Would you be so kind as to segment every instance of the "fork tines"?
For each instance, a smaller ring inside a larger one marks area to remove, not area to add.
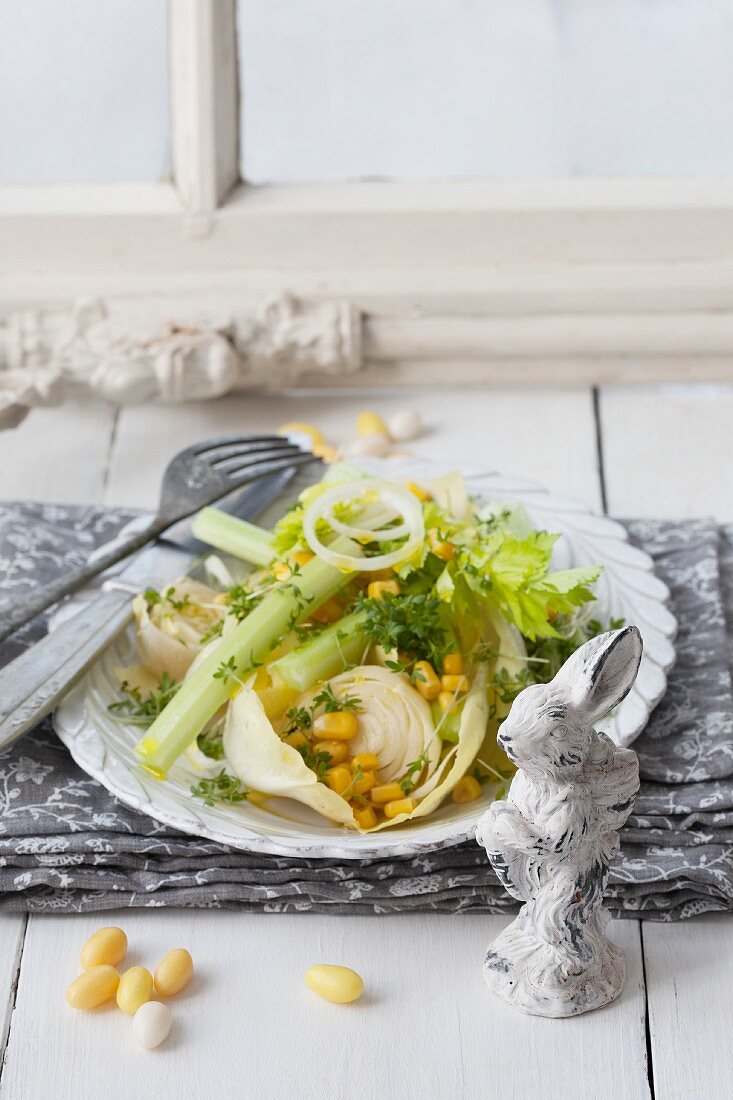
[[[298,446],[291,443],[287,436],[279,435],[247,436],[239,434],[232,434],[203,442],[190,448],[191,453],[200,458],[218,450],[236,445],[244,451],[255,451],[264,447],[276,445],[285,445]]]
[[[269,458],[292,457],[305,453],[303,449],[280,438],[278,444],[266,443],[259,443],[253,446],[242,446],[235,444],[228,444],[206,453],[203,457],[199,456],[199,460],[216,469],[224,471],[234,463],[249,459],[253,462],[258,462]]]
[[[260,458],[255,461],[242,462],[238,465],[233,467],[219,467],[220,472],[235,480],[243,482],[247,480],[253,480],[291,467],[304,465],[311,462],[320,461],[319,457],[310,452],[297,449],[293,451],[284,452],[279,455],[271,455],[266,458]]]

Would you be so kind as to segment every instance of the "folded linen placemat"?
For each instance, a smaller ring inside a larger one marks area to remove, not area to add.
[[[482,850],[473,841],[418,857],[358,862],[302,861],[240,852],[204,839],[186,836],[124,806],[75,765],[47,721],[0,756],[0,909],[22,911],[91,911],[128,906],[231,906],[271,912],[318,910],[339,913],[379,913],[421,910],[511,912],[517,905],[501,888]],[[669,586],[679,625],[677,665],[671,674],[667,694],[636,744],[644,782],[632,816],[622,835],[622,849],[612,868],[608,902],[613,914],[669,920],[733,907],[733,699],[729,658],[733,649],[733,527],[720,529],[711,521],[627,521],[630,538],[654,557],[659,574]],[[112,537],[133,514],[129,510],[17,504],[0,505],[0,612],[57,573],[78,567],[94,547]],[[36,622],[0,647],[0,665],[37,639],[46,627]]]

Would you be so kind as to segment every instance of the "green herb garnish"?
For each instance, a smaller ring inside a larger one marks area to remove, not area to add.
[[[359,697],[351,695],[345,695],[340,699],[336,696],[331,685],[327,684],[313,699],[313,708],[322,707],[325,713],[331,713],[341,711],[347,711],[357,714],[361,709],[361,702]]]
[[[190,788],[192,795],[202,799],[205,805],[212,806],[217,802],[234,804],[246,800],[248,792],[241,784],[238,778],[228,773],[223,768],[214,779],[205,779]]]
[[[109,705],[107,710],[121,715],[134,724],[147,726],[154,721],[180,688],[180,684],[172,679],[167,672],[163,674],[156,689],[148,695],[144,695],[136,688],[129,685],[127,681],[122,681],[121,690],[126,697]]]

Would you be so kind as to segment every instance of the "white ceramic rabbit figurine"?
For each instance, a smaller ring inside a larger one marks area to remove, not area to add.
[[[478,822],[477,835],[502,883],[512,895],[525,903],[516,919],[491,944],[484,963],[484,979],[493,991],[518,1009],[541,1016],[566,1017],[598,1008],[612,1001],[622,990],[625,972],[624,955],[603,933],[609,918],[602,904],[610,863],[619,846],[618,831],[630,814],[639,786],[638,761],[633,751],[619,747],[592,726],[624,698],[635,681],[642,653],[642,640],[636,627],[628,627],[595,637],[577,650],[549,684],[529,686],[518,696],[500,730],[498,742],[518,769],[506,799],[494,803]]]

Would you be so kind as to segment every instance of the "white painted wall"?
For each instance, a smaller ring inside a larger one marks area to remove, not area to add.
[[[314,180],[568,177],[578,175],[710,175],[733,172],[733,0],[240,0],[238,13],[241,84],[242,173],[251,182]],[[151,180],[170,174],[169,104],[166,0],[0,0],[0,183]]]
[[[166,0],[0,0],[0,183],[22,183],[153,180],[170,173],[168,60]]]
[[[242,175],[252,182],[373,178],[530,177],[586,175],[713,174],[733,172],[733,0],[239,0],[239,35],[242,81]]]

